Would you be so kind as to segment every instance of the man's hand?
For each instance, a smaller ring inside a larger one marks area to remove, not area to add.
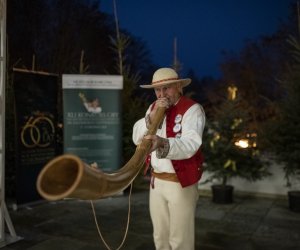
[[[152,144],[151,142],[151,147],[149,151],[149,153],[156,150],[158,148],[160,148],[164,146],[163,143],[163,138],[160,137],[156,135],[147,135],[143,138],[150,140],[151,140]]]
[[[150,122],[153,121],[154,118],[157,110],[159,106],[160,107],[166,107],[164,108],[168,109],[170,105],[169,102],[169,100],[165,97],[161,98],[160,98],[156,100],[153,110],[150,112],[149,117],[150,115],[149,119],[150,117]]]

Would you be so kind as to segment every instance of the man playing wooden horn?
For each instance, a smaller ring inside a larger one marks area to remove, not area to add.
[[[146,112],[146,116],[136,122],[133,128],[133,141],[137,145],[145,138],[152,141],[151,151],[151,182],[149,206],[151,218],[153,226],[153,236],[156,249],[191,250],[195,248],[195,214],[198,197],[198,190],[197,186],[202,174],[202,167],[203,158],[200,149],[202,142],[202,136],[205,124],[205,114],[201,105],[188,98],[183,96],[183,88],[191,83],[191,79],[180,79],[175,71],[170,68],[160,68],[153,75],[152,83],[148,85],[141,85],[140,87],[148,89],[154,89],[157,100],[151,104]],[[166,107],[166,115],[160,127],[157,131],[156,135],[148,135],[144,137],[154,117],[158,107]]]

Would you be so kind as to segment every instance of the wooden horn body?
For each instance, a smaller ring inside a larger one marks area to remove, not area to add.
[[[120,192],[130,185],[130,184],[136,177],[143,166],[147,156],[151,147],[151,141],[144,139],[137,147],[135,152],[127,164],[114,173],[105,173],[97,169],[91,167],[85,163],[77,156],[70,154],[64,154],[53,159],[46,164],[39,174],[36,183],[38,192],[44,199],[52,201],[67,198],[74,198],[86,200],[93,200],[98,199],[116,194]],[[163,120],[165,112],[165,108],[158,108],[155,116],[147,133],[147,135],[154,135]]]

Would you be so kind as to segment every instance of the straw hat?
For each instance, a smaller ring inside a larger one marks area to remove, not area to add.
[[[191,83],[191,79],[189,78],[183,79],[179,79],[178,75],[175,70],[174,70],[170,68],[161,68],[156,71],[155,72],[153,76],[152,83],[148,85],[140,85],[141,88],[148,88],[146,89],[160,87],[165,86],[169,84],[175,83],[180,82],[183,88]]]

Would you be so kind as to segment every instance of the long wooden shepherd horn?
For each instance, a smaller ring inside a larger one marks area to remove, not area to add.
[[[70,154],[66,154],[56,157],[46,164],[39,174],[37,180],[37,189],[40,195],[47,200],[53,201],[68,198],[76,198],[86,200],[94,200],[113,195],[122,192],[134,180],[143,166],[147,156],[151,147],[151,140],[143,139],[140,145],[138,145],[134,154],[127,164],[114,173],[105,173],[91,167],[82,161],[79,157]],[[158,108],[155,116],[147,133],[147,135],[154,135],[156,132],[164,117],[165,112],[165,108]]]

